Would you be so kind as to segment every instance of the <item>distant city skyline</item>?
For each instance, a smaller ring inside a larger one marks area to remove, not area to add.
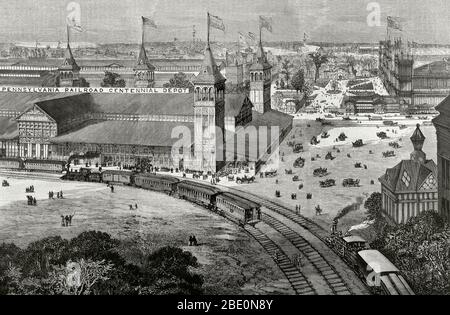
[[[206,12],[209,11],[223,19],[227,29],[225,33],[213,31],[211,40],[222,41],[237,41],[239,31],[258,33],[258,15],[273,16],[273,33],[264,32],[263,39],[267,41],[298,41],[303,39],[304,32],[308,33],[311,41],[320,42],[376,42],[386,37],[386,19],[388,15],[402,17],[404,30],[402,36],[419,43],[431,43],[450,44],[450,9],[446,0],[380,0],[381,25],[369,27],[367,23],[368,5],[372,1],[362,0],[279,0],[190,0],[124,0],[120,1],[102,0],[78,0],[81,7],[81,25],[87,31],[73,34],[72,40],[77,42],[108,43],[138,43],[141,37],[141,16],[151,16],[159,27],[155,30],[149,29],[146,34],[147,41],[170,41],[176,38],[183,41],[192,39],[192,26],[196,26],[197,38],[205,40],[206,34]],[[8,43],[32,41],[54,42],[66,40],[66,27],[67,5],[72,1],[50,0],[24,0],[18,1],[0,0],[0,42]]]

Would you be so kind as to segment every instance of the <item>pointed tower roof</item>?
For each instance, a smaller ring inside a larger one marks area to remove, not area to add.
[[[256,55],[256,62],[254,62],[250,68],[250,70],[266,70],[271,68],[272,67],[269,63],[262,44],[262,43],[261,39],[257,48]]]
[[[203,63],[199,74],[193,81],[194,83],[198,83],[213,84],[222,82],[227,81],[220,72],[215,61],[213,54],[210,47],[209,42],[206,47],[205,52]]]
[[[420,126],[418,123],[416,129],[410,139],[413,145],[414,149],[413,153],[411,155],[411,160],[414,160],[423,163],[426,161],[426,156],[424,152],[422,150],[424,142],[426,139],[421,130],[420,131]]]
[[[154,71],[155,69],[155,67],[150,63],[146,53],[145,47],[143,42],[141,45],[140,50],[137,62],[137,64],[134,70],[147,70]]]
[[[64,54],[64,60],[62,64],[59,68],[61,70],[67,70],[78,71],[81,69],[80,68],[77,64],[73,56],[69,42],[67,43],[67,47]]]

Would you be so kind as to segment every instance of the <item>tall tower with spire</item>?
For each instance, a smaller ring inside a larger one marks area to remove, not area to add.
[[[143,16],[142,38],[139,55],[138,57],[136,66],[134,67],[135,87],[140,88],[149,88],[154,86],[154,75],[155,67],[150,63],[146,53],[144,42],[145,42],[144,31],[144,18]]]
[[[70,45],[70,29],[67,25],[67,47],[65,51],[63,63],[58,67],[59,81],[59,87],[78,87],[81,85],[80,74],[80,68],[77,64],[73,56]]]
[[[261,36],[261,28],[260,30],[260,39],[256,54],[256,58],[250,68],[250,98],[256,110],[260,113],[264,113],[271,110],[271,71],[272,67],[269,63],[263,48]]]
[[[210,171],[214,173],[221,169],[224,164],[224,149],[225,111],[225,85],[226,79],[222,76],[216,63],[210,46],[209,35],[209,26],[208,29],[208,36],[203,63],[199,75],[193,80],[194,88],[194,137],[195,165],[197,169],[205,171]]]

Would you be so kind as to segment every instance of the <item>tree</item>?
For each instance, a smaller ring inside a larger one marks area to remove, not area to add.
[[[368,219],[370,220],[374,220],[378,218],[382,215],[381,210],[382,212],[382,194],[378,192],[375,192],[366,200],[364,206],[366,210],[367,208]]]
[[[289,88],[289,82],[291,78],[291,69],[292,65],[290,61],[288,59],[284,59],[281,64],[281,74],[283,74],[284,75],[286,79],[286,83]]]
[[[197,268],[199,265],[196,258],[190,252],[186,252],[178,248],[168,246],[160,249],[148,256],[146,265],[144,266],[145,272],[143,278],[155,284],[146,288],[143,292],[145,293],[158,292],[162,294],[180,295],[191,294],[197,295],[202,293],[203,278],[200,275],[192,273],[191,268]],[[159,279],[155,282],[153,279]]]
[[[185,73],[181,72],[180,72],[176,74],[169,80],[169,83],[164,84],[165,89],[166,88],[189,88],[190,91],[193,91],[193,85],[190,81]]]
[[[405,275],[412,286],[416,294],[424,295],[437,294],[449,294],[450,290],[450,231],[449,227],[445,225],[443,219],[434,211],[425,211],[418,216],[412,218],[405,224],[395,227],[385,238],[386,245],[381,250]]]
[[[322,65],[328,62],[328,56],[324,54],[321,50],[320,50],[313,53],[310,53],[309,55],[313,62],[315,66],[316,71],[315,76],[315,81],[316,83],[320,76],[320,72],[319,72]]]
[[[125,80],[121,78],[119,74],[106,71],[105,74],[105,76],[101,84],[101,87],[124,87],[127,85],[126,84]]]
[[[299,69],[294,75],[291,82],[292,87],[296,90],[297,94],[299,92],[303,92],[305,83],[305,78],[304,71],[303,69]]]

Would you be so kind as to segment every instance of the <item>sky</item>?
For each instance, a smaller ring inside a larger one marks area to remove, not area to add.
[[[220,41],[237,41],[239,31],[258,33],[258,15],[271,16],[273,20],[273,33],[264,32],[263,39],[267,41],[287,41],[302,40],[304,32],[308,33],[312,41],[343,42],[377,42],[386,36],[386,19],[388,15],[401,17],[404,29],[402,36],[419,43],[441,43],[450,44],[450,7],[447,0],[380,0],[376,2],[368,0],[76,0],[80,5],[81,24],[85,32],[73,35],[73,41],[100,43],[137,43],[141,37],[140,15],[153,17],[159,29],[147,29],[146,34],[147,41],[172,41],[175,37],[181,40],[192,40],[192,27],[196,24],[197,36],[204,40],[206,36],[206,11],[223,18],[227,32],[212,31],[212,39]],[[65,40],[67,7],[71,0],[0,0],[0,42],[47,41]],[[381,23],[369,26],[367,20],[369,14],[375,12],[378,7]]]

